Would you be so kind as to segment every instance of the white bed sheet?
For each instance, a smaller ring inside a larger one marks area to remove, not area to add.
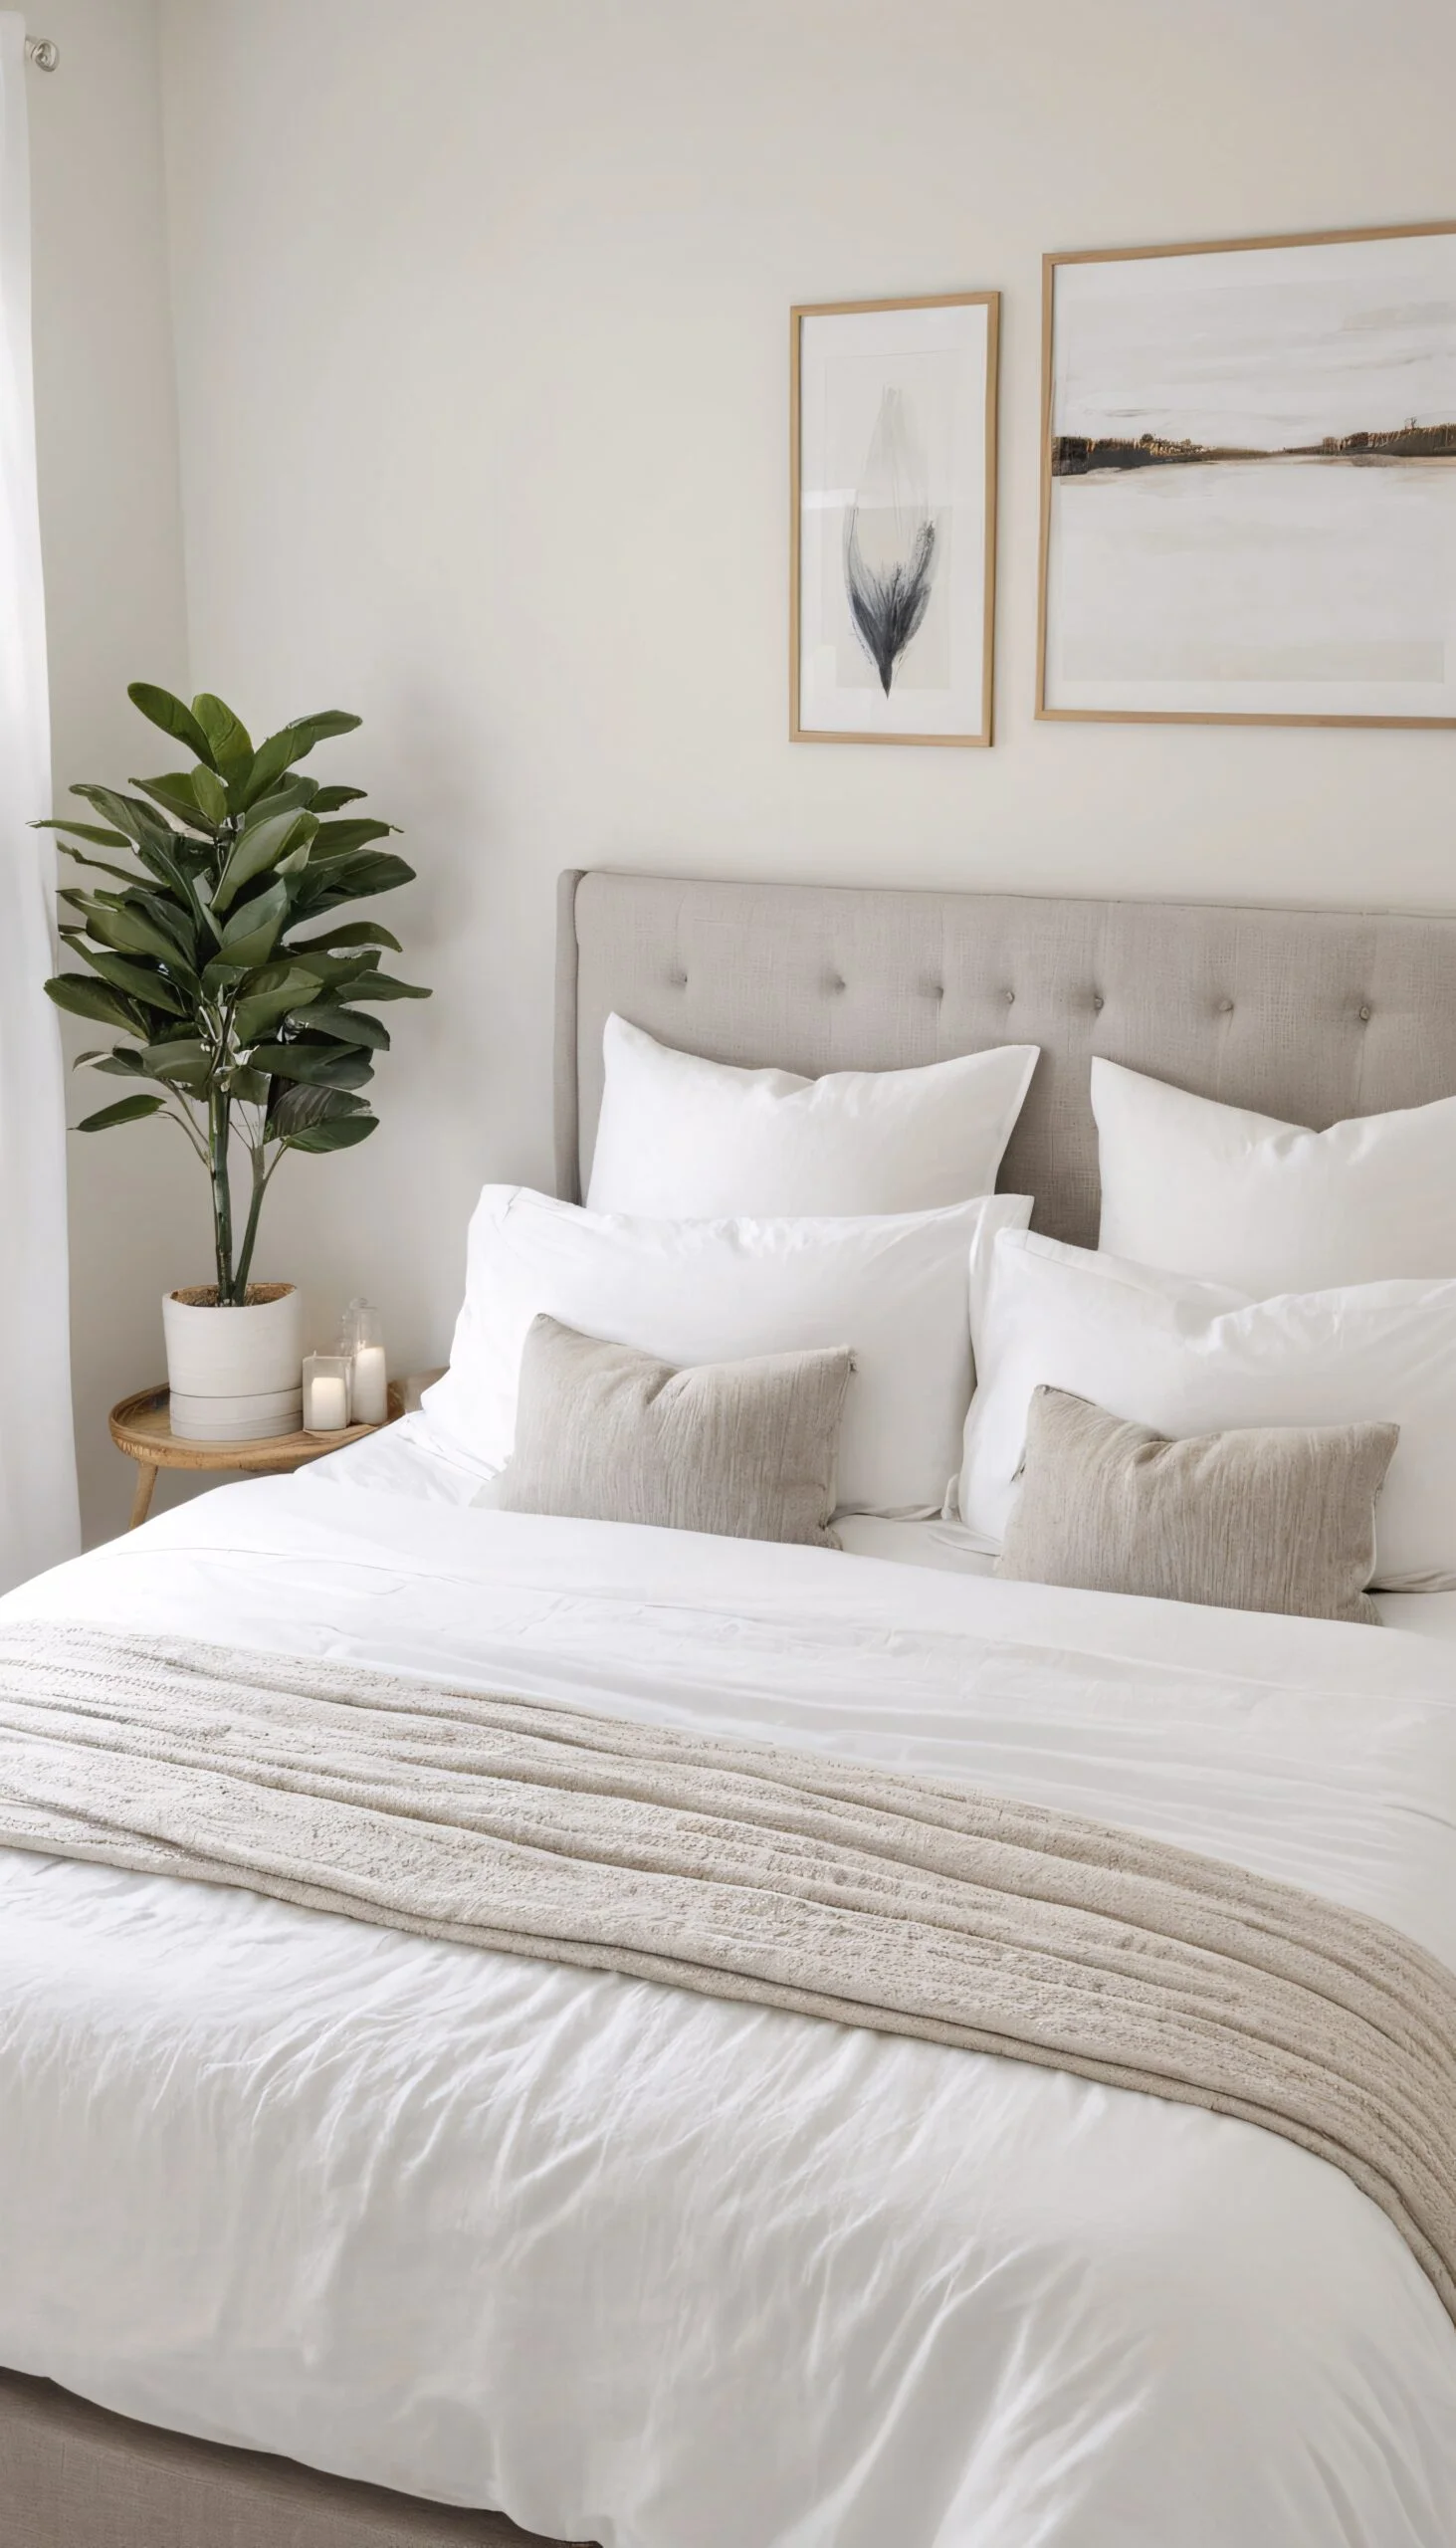
[[[1392,2226],[1341,2173],[1256,2127],[1019,2064],[372,1929],[236,1892],[0,1852],[0,2358],[137,2416],[620,2548],[1447,2548],[1456,2533],[1456,2333]],[[96,1619],[367,1661],[955,1774],[1192,1843],[1377,1913],[1456,1964],[1456,1664],[1438,1639],[1047,1591],[869,1559],[496,1513],[350,1482],[342,1460],[311,1475],[219,1490],[8,1596],[0,1614]]]
[[[479,1473],[456,1465],[431,1433],[428,1418],[418,1411],[383,1431],[326,1457],[300,1475],[326,1488],[346,1484],[462,1507],[494,1508],[494,1482],[483,1485]],[[939,1520],[894,1520],[850,1514],[835,1524],[845,1553],[954,1573],[990,1578],[995,1564],[960,1525]],[[1446,1592],[1373,1595],[1383,1622],[1456,1645],[1456,1591]]]

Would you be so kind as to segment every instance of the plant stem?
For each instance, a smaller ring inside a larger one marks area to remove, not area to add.
[[[252,1150],[252,1194],[237,1266],[238,1298],[245,1303],[262,1204],[267,1186],[269,1172],[265,1167],[264,1146],[260,1143]]]
[[[208,1164],[207,1150],[195,1127],[186,1115],[169,1107],[164,1108],[159,1120],[172,1122],[183,1131],[194,1153],[206,1168]]]
[[[215,1089],[209,1092],[207,1144],[211,1181],[215,1244],[217,1306],[236,1305],[233,1266],[232,1204],[229,1162],[231,1127],[231,1101],[225,1093]]]

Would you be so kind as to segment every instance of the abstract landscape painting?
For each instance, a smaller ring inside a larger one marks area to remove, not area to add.
[[[1040,713],[1044,716],[1304,723],[1456,724],[1456,225],[1046,260]]]
[[[793,740],[973,744],[990,743],[998,295],[981,293],[913,301],[802,308],[792,313],[791,733]]]

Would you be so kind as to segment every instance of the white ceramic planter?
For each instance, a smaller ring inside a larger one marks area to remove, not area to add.
[[[173,1434],[187,1440],[246,1440],[297,1430],[302,1420],[303,1308],[301,1292],[289,1284],[250,1285],[247,1307],[218,1309],[210,1286],[178,1290],[163,1298],[163,1315]]]

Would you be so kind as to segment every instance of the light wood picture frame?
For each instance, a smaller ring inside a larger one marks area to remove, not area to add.
[[[988,747],[992,741],[999,292],[983,291],[901,299],[796,306],[790,314],[790,739],[798,742]]]
[[[1456,221],[1119,250],[1062,252],[1044,258],[1037,717],[1120,722],[1420,727],[1456,726]]]

